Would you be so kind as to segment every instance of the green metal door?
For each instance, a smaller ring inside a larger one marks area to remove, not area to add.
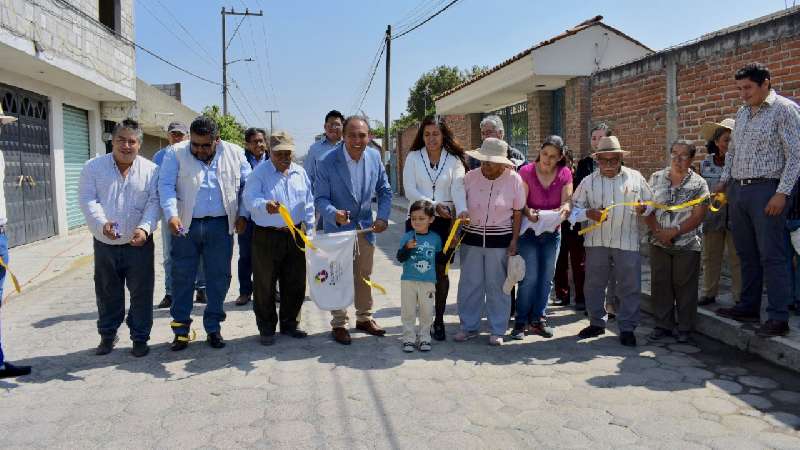
[[[71,229],[85,224],[85,220],[80,208],[78,197],[78,189],[81,170],[90,156],[88,112],[65,104],[63,108],[64,138],[64,153],[67,217],[68,227]]]

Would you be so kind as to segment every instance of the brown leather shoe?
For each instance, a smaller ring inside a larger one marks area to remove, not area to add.
[[[356,323],[356,328],[367,333],[372,335],[381,337],[385,335],[386,331],[378,326],[374,320],[369,320]]]
[[[235,302],[236,307],[237,306],[243,306],[248,304],[251,300],[251,296],[249,295],[240,295]]]
[[[332,334],[335,341],[341,344],[346,345],[351,345],[351,337],[349,332],[346,328],[340,327],[336,327],[332,329]]]
[[[789,327],[788,322],[784,321],[772,320],[768,320],[760,326],[756,331],[756,335],[762,337],[785,336],[789,334]]]

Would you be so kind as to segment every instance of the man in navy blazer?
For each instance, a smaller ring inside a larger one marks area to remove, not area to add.
[[[372,272],[375,237],[373,233],[380,233],[386,230],[391,209],[392,191],[379,152],[369,147],[370,135],[368,120],[362,116],[351,116],[344,121],[344,140],[326,154],[317,164],[315,186],[315,207],[323,218],[323,232],[328,233],[353,230],[371,230],[372,232],[358,234],[358,253],[354,262],[356,328],[372,335],[382,336],[386,333],[372,318],[373,301],[370,287],[362,280],[369,279]],[[351,340],[347,325],[349,320],[346,310],[332,311],[331,325],[334,339],[341,344],[349,345]],[[377,196],[377,217],[373,223],[372,197]]]

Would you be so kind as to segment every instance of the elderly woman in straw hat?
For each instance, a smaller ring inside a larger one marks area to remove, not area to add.
[[[741,273],[740,262],[734,246],[729,217],[728,206],[723,204],[718,212],[706,215],[702,225],[703,237],[702,262],[704,276],[702,297],[698,302],[699,306],[715,303],[718,292],[723,256],[727,251],[731,271],[733,300],[738,303],[741,290]],[[727,118],[718,123],[711,122],[705,123],[701,129],[701,136],[707,142],[706,146],[708,154],[700,164],[700,174],[712,189],[719,183],[725,163],[725,159],[732,136],[732,132],[735,123],[734,119]]]
[[[8,241],[5,228],[6,228],[7,218],[4,191],[3,187],[5,170],[5,163],[2,151],[0,151],[0,256],[5,264],[9,262],[8,253]],[[4,355],[2,349],[2,344],[0,341],[0,379],[21,376],[30,374],[31,370],[30,366],[16,366],[4,360]],[[1,104],[0,106],[0,131],[4,125],[9,124],[17,120],[15,117],[4,114]],[[0,266],[0,307],[2,307],[3,289],[3,285],[6,275],[6,271],[5,267]]]
[[[621,345],[636,346],[634,331],[638,324],[641,292],[641,260],[639,252],[640,241],[638,217],[650,212],[641,206],[621,206],[610,209],[606,218],[602,213],[603,209],[616,204],[647,201],[653,198],[652,191],[644,178],[638,171],[622,165],[623,157],[629,153],[623,150],[616,136],[601,137],[593,156],[599,168],[583,179],[573,195],[573,203],[576,215],[584,211],[591,225],[598,225],[585,234],[586,260],[586,272],[585,293],[590,325],[580,331],[579,338],[586,339],[604,334],[608,317],[605,308],[605,291],[612,273],[616,281],[616,294],[620,301],[617,317]]]
[[[482,312],[485,307],[490,328],[489,345],[501,345],[507,328],[512,298],[501,289],[506,278],[509,256],[516,255],[521,222],[521,212],[526,203],[526,194],[523,180],[514,170],[514,165],[507,157],[507,143],[497,138],[486,138],[479,149],[467,152],[469,156],[481,162],[480,167],[467,173],[464,180],[470,222],[464,226],[464,236],[461,247],[461,271],[457,300],[461,329],[453,338],[460,343],[479,335]]]

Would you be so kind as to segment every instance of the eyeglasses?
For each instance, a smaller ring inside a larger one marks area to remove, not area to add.
[[[215,143],[210,143],[200,144],[193,142],[191,142],[191,146],[194,148],[205,150],[211,150],[215,145]]]
[[[597,161],[598,165],[605,166],[614,166],[620,163],[621,160],[619,158],[607,159],[601,158],[597,158],[596,162]]]
[[[688,155],[675,154],[671,154],[670,157],[673,160],[680,160],[678,161],[684,162],[688,161],[692,159],[692,157]]]

